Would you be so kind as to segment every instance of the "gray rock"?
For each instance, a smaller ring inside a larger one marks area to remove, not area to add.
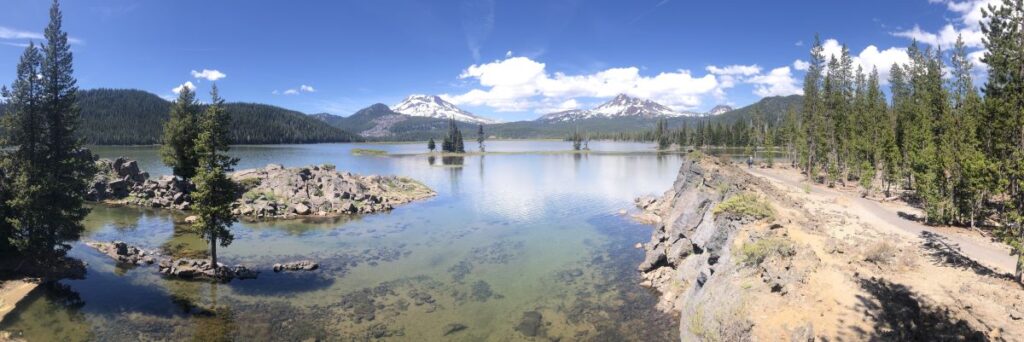
[[[308,260],[303,260],[299,261],[284,263],[278,263],[273,265],[273,272],[290,271],[310,271],[315,270],[319,268],[319,264],[315,262]]]
[[[452,323],[443,327],[442,332],[442,336],[447,336],[464,330],[468,328],[466,325],[459,323]]]
[[[515,330],[528,337],[534,337],[539,335],[543,322],[541,313],[534,311],[524,312],[521,322],[516,326]]]

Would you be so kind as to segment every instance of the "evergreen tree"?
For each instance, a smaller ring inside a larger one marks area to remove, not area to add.
[[[661,118],[656,121],[654,135],[654,140],[657,142],[659,150],[664,150],[668,149],[672,141],[670,138],[669,133],[667,120],[665,118]]]
[[[988,160],[980,149],[978,135],[979,117],[982,104],[981,99],[974,86],[972,74],[972,62],[968,57],[962,37],[958,37],[952,56],[953,77],[951,87],[953,102],[953,135],[951,152],[955,160],[956,168],[954,176],[955,191],[952,195],[959,214],[958,222],[962,224],[966,221],[971,227],[975,226],[976,220],[982,209],[983,202],[989,194],[997,190],[993,188],[994,182],[990,172]]]
[[[195,92],[187,87],[182,87],[177,100],[173,104],[168,121],[164,124],[163,141],[160,152],[164,164],[171,167],[174,175],[190,180],[195,175],[198,161],[197,160],[195,144],[197,139],[199,114],[200,108],[195,98]]]
[[[435,142],[433,138],[430,138],[428,142],[427,146],[430,152],[434,152],[435,148],[436,150],[436,146]]]
[[[5,186],[10,186],[10,192],[6,194],[4,206],[8,211],[9,216],[4,216],[4,226],[10,230],[4,233],[12,246],[22,253],[41,252],[47,248],[44,239],[50,207],[45,194],[48,179],[46,147],[46,118],[44,114],[43,85],[39,77],[42,57],[37,47],[31,42],[21,57],[14,82],[9,90],[5,88],[3,95],[8,101],[3,119],[4,130],[7,134],[3,146],[13,146],[13,151],[5,152],[3,169],[10,173],[5,179]]]
[[[478,137],[477,139],[479,147],[480,152],[485,152],[485,148],[484,144],[485,138],[484,129],[482,124],[478,124]]]
[[[42,194],[50,210],[44,210],[46,220],[39,226],[44,234],[44,246],[47,252],[54,250],[57,256],[61,256],[71,247],[65,242],[77,240],[84,229],[81,222],[90,211],[84,204],[88,186],[96,172],[92,158],[81,146],[76,130],[79,124],[79,110],[76,105],[77,82],[73,75],[73,60],[67,33],[62,30],[62,16],[58,2],[54,0],[50,10],[50,21],[43,34],[47,41],[43,48],[43,57],[40,69],[42,88],[42,109],[45,114],[46,128],[45,150],[46,178],[42,186]]]
[[[1021,188],[1024,180],[1024,28],[1020,27],[1024,19],[1024,2],[1017,0],[1003,0],[1000,7],[990,5],[983,13],[988,22],[982,22],[982,32],[986,35],[985,44],[987,51],[982,59],[988,66],[988,78],[984,88],[985,97],[982,121],[986,124],[978,126],[982,149],[992,162],[995,173],[999,178],[994,181],[1007,199],[1002,214],[1004,239],[1015,251],[1018,257],[1016,276],[1020,281],[1024,281],[1024,218],[1024,192]]]
[[[822,114],[823,106],[821,90],[822,76],[825,66],[825,60],[820,39],[816,34],[812,47],[809,64],[805,77],[803,86],[804,96],[802,116],[802,123],[806,132],[806,157],[802,158],[805,162],[804,171],[812,181],[816,179],[824,142],[826,136]]]
[[[223,108],[223,100],[219,96],[216,84],[211,91],[212,101],[199,119],[199,131],[195,144],[198,166],[194,180],[197,189],[192,193],[193,202],[193,211],[198,218],[193,225],[198,234],[209,242],[211,264],[217,267],[217,245],[227,247],[234,240],[230,229],[237,219],[232,213],[231,206],[237,198],[237,186],[226,174],[232,171],[238,160],[227,155],[229,148],[229,132],[230,118]]]

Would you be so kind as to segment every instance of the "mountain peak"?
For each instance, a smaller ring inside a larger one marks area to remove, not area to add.
[[[412,94],[399,103],[389,108],[394,112],[411,116],[426,117],[446,119],[451,118],[457,121],[486,124],[495,123],[498,121],[477,116],[460,108],[436,95]]]
[[[730,106],[726,105],[717,105],[707,112],[707,116],[713,116],[725,113],[733,110],[735,109]]]
[[[697,116],[697,113],[685,112],[678,112],[666,106],[649,99],[645,99],[634,97],[624,94],[619,94],[610,100],[590,110],[577,109],[548,114],[541,117],[537,120],[544,121],[575,121],[593,118],[637,117],[646,119],[685,116]]]

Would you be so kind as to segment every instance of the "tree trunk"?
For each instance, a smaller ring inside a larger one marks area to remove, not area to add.
[[[210,241],[210,249],[211,265],[215,268],[217,268],[217,250],[216,237],[211,236]]]
[[[1024,255],[1020,254],[1019,253],[1016,266],[1015,279],[1019,282],[1024,283]]]

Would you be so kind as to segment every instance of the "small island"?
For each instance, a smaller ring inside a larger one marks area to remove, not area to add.
[[[365,176],[337,171],[335,165],[323,165],[288,168],[278,164],[271,164],[261,168],[241,170],[228,175],[237,185],[238,198],[232,206],[232,213],[249,218],[281,218],[285,219],[309,216],[332,216],[374,213],[391,210],[396,206],[436,195],[434,191],[417,181],[406,177],[373,175]],[[123,158],[113,160],[99,159],[95,161],[98,171],[90,187],[87,197],[91,201],[119,205],[172,209],[188,211],[193,208],[190,193],[196,188],[192,182],[175,176],[166,175],[153,180],[147,172],[141,170],[136,161]]]

